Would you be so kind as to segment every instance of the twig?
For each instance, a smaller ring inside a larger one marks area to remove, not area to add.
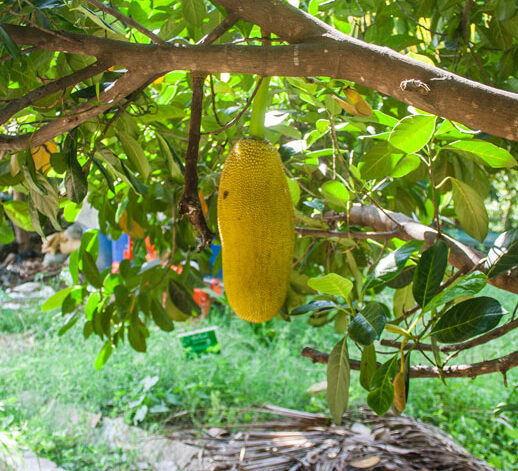
[[[109,14],[129,26],[137,30],[149,38],[154,42],[163,46],[168,46],[168,43],[158,36],[131,18],[127,16],[122,13],[117,9],[115,7],[106,5],[95,0],[84,0],[94,6],[98,9],[104,12]]]
[[[397,235],[397,231],[383,232],[352,232],[330,231],[317,230],[306,228],[299,227],[295,227],[295,232],[299,234],[307,236],[320,237],[332,237],[350,239],[389,239]]]
[[[432,367],[421,365],[412,366],[409,372],[411,378],[434,378],[473,377],[496,372],[505,373],[512,368],[518,366],[518,350],[505,356],[491,360],[476,363],[467,365],[457,365],[443,368],[441,372],[437,367]],[[327,364],[329,358],[329,354],[305,346],[301,353],[301,356],[309,358],[315,363]],[[360,370],[361,366],[361,362],[354,359],[349,359],[350,369],[356,370]],[[377,367],[381,366],[378,362]]]
[[[442,352],[462,351],[483,344],[500,337],[513,330],[518,328],[518,319],[516,319],[507,323],[473,339],[461,343],[436,346]],[[409,343],[404,346],[404,350],[408,350],[419,347],[426,351],[433,351],[433,346],[430,344],[426,344],[422,343],[416,344]],[[388,347],[401,348],[401,342],[390,340],[381,340],[381,344]]]
[[[229,13],[227,17],[211,31],[196,43],[199,45],[210,44],[214,42],[232,27],[239,19],[239,17],[233,13]]]
[[[230,121],[224,125],[220,128],[214,131],[200,133],[203,135],[215,135],[219,134],[232,126],[239,121],[239,120],[250,107],[258,91],[259,87],[262,82],[262,76],[258,81],[251,95],[248,99],[245,105],[241,111]]]
[[[111,65],[101,59],[90,65],[69,75],[48,83],[36,89],[17,99],[10,101],[0,112],[0,125],[4,124],[7,120],[19,111],[33,104],[39,100],[54,93],[58,92],[101,73]]]
[[[222,127],[224,125],[219,118],[217,111],[215,96],[214,82],[213,78],[213,74],[210,74],[209,77],[211,92],[211,98],[213,113],[216,121],[218,125]]]

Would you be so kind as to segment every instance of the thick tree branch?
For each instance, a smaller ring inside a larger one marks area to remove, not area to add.
[[[270,22],[259,16],[254,1],[254,7],[247,7],[258,16],[257,21],[268,30],[279,33],[281,28],[290,40],[297,39],[315,38],[318,33],[323,35],[318,41],[288,46],[193,45],[178,44],[163,46],[137,44],[78,34],[61,32],[58,37],[30,27],[23,27],[6,24],[2,25],[14,41],[21,45],[31,45],[49,50],[104,57],[124,66],[149,70],[149,64],[154,63],[156,73],[165,73],[171,70],[189,70],[193,72],[220,73],[247,73],[268,76],[314,76],[321,75],[350,80],[379,91],[421,109],[507,139],[518,140],[518,94],[504,91],[478,83],[402,55],[387,48],[369,44],[342,34],[296,9],[297,18],[303,19],[303,27],[291,28],[295,33],[289,33],[291,26],[297,24],[292,13],[286,19],[272,12]],[[400,85],[407,80],[421,80],[431,91],[423,94]],[[289,3],[270,0],[259,0],[256,4],[273,3],[282,9],[289,7]],[[313,26],[308,35],[309,21]],[[249,4],[250,0],[239,3]]]
[[[437,236],[436,230],[415,221],[403,214],[385,210],[383,211],[373,205],[364,205],[354,204],[349,213],[341,213],[325,216],[325,221],[347,221],[349,224],[373,228],[377,231],[388,232],[394,232],[394,236],[404,240],[422,240],[432,245],[435,241]],[[484,271],[481,262],[485,255],[481,252],[465,245],[448,236],[443,234],[442,238],[448,245],[450,249],[449,263],[460,270],[468,271],[474,268],[479,271]],[[518,277],[513,274],[504,274],[506,273],[488,279],[488,283],[504,290],[518,294]]]
[[[69,75],[48,83],[34,90],[19,98],[11,100],[5,107],[0,110],[0,125],[4,124],[8,119],[18,112],[40,100],[45,97],[58,92],[101,73],[107,69],[112,64],[102,61],[98,61],[90,65]]]
[[[481,345],[500,337],[517,328],[518,328],[518,319],[516,319],[475,338],[462,343],[443,345],[437,345],[438,350],[442,352],[449,352],[460,351],[472,348],[476,346]],[[408,343],[404,345],[404,350],[411,350],[417,348],[420,350],[429,351],[433,351],[434,348],[431,344],[417,343],[418,344]],[[384,339],[380,341],[381,345],[397,348],[401,348],[401,342],[393,340]]]
[[[508,355],[495,359],[476,363],[468,365],[459,365],[444,367],[441,371],[437,368],[423,365],[418,365],[410,367],[410,378],[435,378],[474,377],[486,374],[498,372],[504,374],[512,368],[518,366],[518,350]],[[327,364],[330,355],[306,346],[301,352],[301,356],[309,358],[315,363]],[[361,362],[357,360],[349,360],[351,369],[356,370],[360,370]],[[378,367],[381,366],[378,362]]]

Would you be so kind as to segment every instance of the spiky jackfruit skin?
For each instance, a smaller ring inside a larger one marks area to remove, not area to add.
[[[270,320],[279,312],[285,300],[289,284],[294,245],[294,211],[279,153],[269,142],[260,139],[248,138],[237,142],[226,159],[221,177],[218,196],[218,224],[222,247],[222,257],[223,279],[227,298],[231,307],[238,316],[246,321],[258,323]]]

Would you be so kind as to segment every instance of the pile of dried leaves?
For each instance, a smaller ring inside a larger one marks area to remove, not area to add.
[[[489,471],[494,469],[470,454],[439,429],[433,426],[421,423],[407,416],[389,414],[380,418],[365,408],[347,413],[341,426],[331,425],[325,416],[269,406],[259,406],[258,411],[270,413],[283,417],[277,421],[245,426],[211,429],[205,431],[202,437],[190,434],[188,442],[201,448],[198,458],[203,470],[281,471],[290,470],[339,471],[365,469],[373,470],[408,471]]]

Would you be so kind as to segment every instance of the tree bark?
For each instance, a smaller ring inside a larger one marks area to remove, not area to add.
[[[294,33],[284,33],[292,40],[301,40],[306,32],[311,41],[287,46],[194,45],[174,44],[167,46],[138,44],[79,34],[60,32],[54,35],[29,27],[1,24],[12,39],[20,45],[30,45],[47,50],[89,55],[135,69],[149,71],[149,63],[154,64],[154,73],[164,73],[174,70],[215,73],[246,73],[267,76],[326,76],[345,79],[370,87],[426,111],[510,140],[518,140],[518,94],[496,89],[415,60],[384,47],[370,44],[344,35],[304,13],[290,7],[286,17],[262,15],[254,3],[246,18],[253,14],[255,21],[266,29],[277,32],[289,30],[293,24],[299,24]],[[21,150],[22,145],[4,137],[0,141],[0,150]],[[403,86],[406,81],[418,80],[427,85],[428,92]],[[261,0],[261,4],[273,4],[283,12],[289,4],[272,0]],[[225,0],[223,4],[236,3]],[[241,3],[250,5],[250,1]]]
[[[476,363],[468,365],[457,365],[443,368],[441,372],[440,368],[423,365],[412,366],[409,373],[411,378],[437,378],[472,377],[498,372],[504,374],[512,368],[518,366],[518,350],[506,356],[491,360]],[[309,358],[315,363],[327,364],[330,355],[306,346],[301,352],[301,356]],[[348,361],[352,370],[360,370],[361,362],[357,360],[352,359]],[[378,367],[381,366],[378,362]]]

